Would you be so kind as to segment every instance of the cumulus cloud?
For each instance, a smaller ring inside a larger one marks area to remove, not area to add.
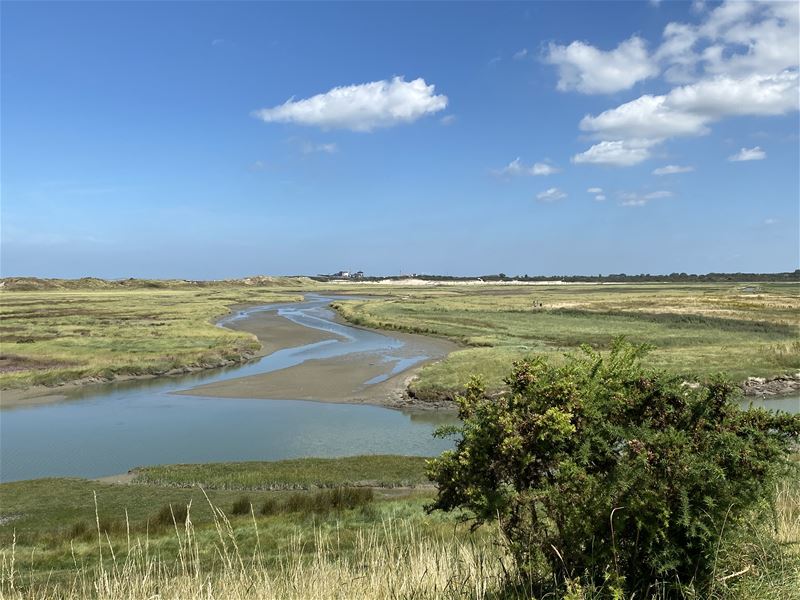
[[[767,156],[765,151],[758,146],[751,148],[741,148],[740,151],[735,154],[728,157],[728,160],[734,162],[749,161],[764,160]]]
[[[602,141],[592,146],[587,150],[572,157],[572,162],[576,164],[595,164],[617,166],[632,166],[647,160],[651,156],[650,148],[661,140],[636,139],[625,140]]]
[[[550,46],[545,60],[557,66],[559,73],[558,89],[594,93],[625,89],[662,71],[669,82],[683,84],[664,94],[647,94],[596,115],[585,115],[578,127],[600,142],[572,158],[574,162],[631,166],[650,158],[652,146],[672,138],[706,135],[716,121],[735,116],[776,116],[799,110],[800,14],[796,2],[727,1],[708,11],[698,5],[695,10],[703,21],[696,24],[672,22],[665,27],[661,45],[649,54],[643,41],[635,36],[621,43],[615,50],[604,52],[578,40],[566,46]],[[604,80],[595,83],[594,76]]]
[[[559,169],[547,163],[538,162],[528,167],[522,162],[519,156],[503,168],[494,170],[494,174],[501,177],[506,177],[527,175],[534,176],[544,176],[553,174],[559,172]]]
[[[795,2],[774,2],[728,1],[709,12],[705,21],[696,25],[674,22],[667,25],[663,33],[663,42],[654,56],[659,60],[670,65],[665,74],[668,80],[681,83],[693,80],[703,75],[724,74],[730,76],[745,76],[758,73],[773,73],[798,66],[798,37],[800,33],[800,13]]]
[[[362,132],[368,132],[378,128],[413,122],[425,116],[444,110],[449,102],[447,96],[435,94],[435,85],[429,85],[421,78],[406,82],[402,76],[393,79],[333,88],[328,92],[299,100],[289,99],[282,105],[253,111],[253,116],[266,122],[294,123],[328,129],[339,128]]]
[[[657,168],[651,172],[655,175],[659,176],[682,173],[691,172],[695,170],[693,166],[666,165],[666,166]]]
[[[451,125],[456,122],[457,118],[455,115],[450,114],[443,116],[440,120],[440,124],[444,126],[448,126]]]
[[[539,193],[536,197],[538,201],[543,202],[553,202],[561,200],[567,197],[567,194],[558,188],[553,187]]]
[[[599,194],[595,196],[594,200],[596,201],[601,202],[606,200],[606,196],[603,194]]]
[[[559,73],[557,88],[562,91],[574,90],[588,94],[611,93],[628,89],[640,81],[658,75],[659,69],[656,63],[649,55],[645,43],[641,38],[634,36],[619,44],[614,50],[604,51],[581,41],[574,41],[566,46],[550,43],[545,56],[545,61],[556,66]]]
[[[513,59],[517,60],[521,60],[527,57],[528,53],[528,52],[527,48],[524,48],[517,52],[513,55]]]
[[[764,225],[770,226],[778,223],[778,220],[774,218],[768,218],[764,220]]]
[[[656,96],[646,95],[595,116],[588,115],[581,120],[580,128],[601,137],[617,137],[662,138],[701,135],[709,132],[709,124],[727,116],[751,115],[756,116],[780,115],[798,109],[798,72],[785,71],[774,75],[754,75],[740,79],[720,77],[676,88],[665,95]]]
[[[654,200],[672,197],[673,193],[669,191],[661,190],[647,193],[625,193],[621,194],[621,206],[630,207],[638,207],[643,206]]]
[[[602,188],[598,187],[592,187],[587,189],[587,192],[591,194],[599,194],[603,192]]]

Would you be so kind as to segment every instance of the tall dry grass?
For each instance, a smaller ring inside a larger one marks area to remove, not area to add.
[[[442,599],[511,600],[534,597],[523,587],[508,586],[516,582],[512,562],[502,548],[500,535],[479,537],[464,535],[462,529],[435,536],[406,520],[384,521],[357,533],[355,544],[341,545],[338,528],[315,528],[311,534],[294,533],[288,548],[268,558],[261,548],[256,507],[251,507],[252,528],[257,540],[251,555],[245,553],[237,543],[241,535],[219,508],[211,505],[214,515],[214,539],[199,535],[192,522],[190,506],[183,519],[172,517],[177,552],[166,556],[155,550],[149,539],[129,536],[121,546],[116,548],[97,520],[97,560],[89,565],[76,560],[71,580],[43,581],[17,569],[14,549],[4,554],[0,568],[0,598],[11,600],[119,600],[148,599],[169,600],[214,599],[253,600],[350,600]],[[765,526],[763,519],[755,519],[752,530],[730,548],[720,548],[714,587],[701,595],[690,587],[656,593],[655,598],[734,600],[800,599],[800,485],[791,480],[778,486],[777,510]],[[603,599],[603,590],[584,590],[576,583],[559,596],[570,600]],[[211,542],[215,548],[211,559],[205,551]]]
[[[254,553],[247,557],[237,544],[236,530],[220,508],[212,506],[214,511],[215,551],[213,560],[201,558],[200,544],[189,511],[184,522],[174,521],[174,534],[178,542],[177,554],[169,557],[155,554],[148,538],[128,538],[124,547],[115,548],[108,536],[101,534],[98,519],[97,562],[90,566],[75,564],[74,576],[70,582],[28,584],[26,574],[16,570],[14,550],[4,557],[0,571],[0,599],[128,600],[148,598],[163,600],[211,599],[308,600],[358,599],[363,600],[466,598],[484,599],[501,586],[510,561],[495,543],[455,535],[431,537],[403,521],[386,521],[357,534],[355,547],[341,548],[338,530],[315,529],[312,535],[294,534],[287,550],[267,561],[261,552],[256,509],[251,508],[252,524],[257,541]]]

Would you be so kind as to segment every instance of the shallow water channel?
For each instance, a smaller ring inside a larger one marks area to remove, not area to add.
[[[451,446],[452,441],[431,437],[437,426],[456,422],[454,414],[438,412],[405,412],[361,404],[336,404],[298,400],[217,398],[174,393],[201,385],[280,370],[309,360],[350,355],[376,358],[390,365],[386,375],[363,383],[375,384],[428,358],[417,350],[409,353],[402,338],[337,323],[328,305],[334,299],[310,294],[300,303],[266,305],[239,311],[219,321],[221,326],[252,317],[262,311],[274,312],[298,324],[334,334],[335,338],[282,350],[240,366],[205,371],[189,375],[95,385],[66,391],[64,402],[0,409],[0,482],[55,476],[98,477],[122,473],[140,465],[281,459],[306,456],[331,457],[364,454],[435,455]],[[751,401],[755,406],[800,413],[800,396]]]
[[[405,342],[397,337],[337,323],[328,304],[334,299],[310,294],[301,303],[266,305],[239,311],[219,321],[221,326],[254,316],[258,312],[271,311],[305,326],[336,334],[335,338],[279,351],[240,366],[205,371],[189,375],[95,385],[67,391],[63,402],[3,409],[0,413],[0,482],[54,476],[97,477],[121,473],[140,465],[277,459],[308,456],[329,457],[363,454],[437,455],[453,442],[431,437],[438,425],[456,422],[453,413],[405,412],[373,406],[276,399],[272,400],[205,397],[171,393],[210,383],[275,371],[303,363],[308,360],[350,355],[377,357],[389,365],[388,375],[398,373],[428,358],[425,354],[403,352]],[[378,383],[383,377],[364,384]]]

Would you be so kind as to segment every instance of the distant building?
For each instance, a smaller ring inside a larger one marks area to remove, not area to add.
[[[362,271],[353,272],[347,271],[341,271],[334,273],[331,277],[347,279],[360,279],[364,277],[364,272]]]

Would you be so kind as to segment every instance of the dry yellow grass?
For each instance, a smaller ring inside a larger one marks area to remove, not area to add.
[[[503,552],[500,534],[472,537],[459,528],[448,534],[426,534],[406,520],[386,520],[358,533],[354,546],[342,548],[339,528],[315,528],[311,534],[294,533],[287,548],[268,560],[262,551],[257,519],[253,513],[251,532],[257,539],[252,556],[239,549],[242,532],[229,522],[222,510],[212,506],[216,515],[213,541],[207,536],[198,536],[189,513],[185,523],[174,523],[177,552],[162,555],[148,539],[134,539],[129,535],[123,547],[114,547],[109,537],[98,534],[95,564],[76,563],[71,582],[26,584],[26,573],[17,571],[15,548],[3,552],[0,568],[0,598],[11,600],[130,600],[147,598],[163,600],[216,599],[256,600],[393,600],[403,598],[430,600],[468,598],[476,600],[534,598],[523,589],[503,587],[515,577],[511,559]],[[795,481],[781,483],[774,522],[766,526],[758,519],[745,544],[737,543],[733,551],[720,548],[715,586],[705,597],[720,600],[764,600],[777,598],[791,600],[800,596],[800,488]],[[576,587],[567,597],[571,600],[586,600],[603,597]],[[214,554],[206,552],[205,544],[214,544]],[[696,598],[688,590],[679,598]]]

